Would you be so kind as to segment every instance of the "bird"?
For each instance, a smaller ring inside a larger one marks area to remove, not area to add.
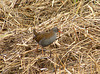
[[[57,32],[62,33],[57,27],[53,27],[49,32],[43,32],[37,33],[35,29],[33,29],[33,32],[35,36],[32,38],[35,39],[36,41],[40,46],[45,47],[53,43],[57,38],[57,33],[59,33]],[[43,48],[42,49],[42,55],[43,53]],[[38,50],[38,45],[37,48],[36,50]]]

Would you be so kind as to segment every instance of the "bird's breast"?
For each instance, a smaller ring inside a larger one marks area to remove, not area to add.
[[[47,38],[43,38],[43,39],[39,41],[39,44],[43,46],[44,47],[49,45],[55,41],[56,39],[56,34],[55,34],[51,37]]]

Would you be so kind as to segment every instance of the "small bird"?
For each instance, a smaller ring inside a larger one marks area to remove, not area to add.
[[[54,42],[56,40],[57,32],[63,33],[56,27],[52,28],[49,32],[45,32],[37,33],[34,28],[34,31],[33,29],[34,35],[35,35],[33,39],[35,39],[37,43],[43,47],[46,47],[47,46]],[[43,48],[42,49],[42,55],[43,53]],[[38,48],[37,49],[38,51]]]

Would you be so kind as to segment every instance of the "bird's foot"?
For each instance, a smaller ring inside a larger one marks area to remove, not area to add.
[[[42,51],[42,49],[38,49],[38,51]],[[46,50],[47,49],[43,49],[44,53]]]
[[[36,49],[36,52],[42,52],[42,55],[46,55],[45,54],[44,52],[47,50],[45,49]]]

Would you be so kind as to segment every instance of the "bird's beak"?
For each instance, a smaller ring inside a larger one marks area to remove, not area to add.
[[[58,32],[60,33],[64,33],[63,32],[59,30]]]

